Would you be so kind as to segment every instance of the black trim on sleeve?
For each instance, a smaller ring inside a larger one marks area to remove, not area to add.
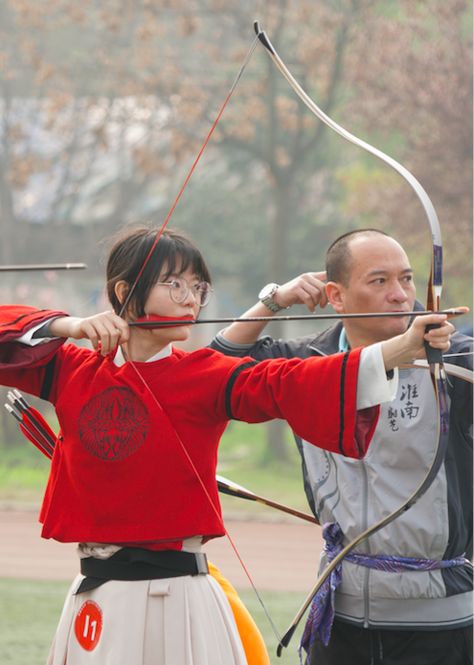
[[[9,326],[11,325],[15,325],[23,319],[29,316],[31,314],[29,313],[25,314],[23,314],[13,320],[2,324],[3,327]]]
[[[56,356],[53,356],[51,360],[48,363],[45,368],[45,372],[41,389],[40,395],[39,395],[41,399],[48,400],[50,393],[54,376],[54,370],[56,362]]]
[[[225,406],[227,415],[229,419],[235,419],[232,413],[231,404],[231,397],[234,384],[241,372],[249,367],[256,365],[259,362],[254,360],[242,364],[237,367],[231,375],[226,386],[225,391]]]
[[[343,447],[344,433],[345,421],[344,417],[345,397],[345,389],[344,391],[345,383],[346,369],[349,356],[349,351],[344,354],[344,357],[342,363],[340,381],[340,394],[339,407],[340,411],[339,428],[339,439],[338,444],[339,452],[347,457]]]
[[[8,326],[15,325],[21,321],[21,320],[30,316],[31,316],[31,312],[27,312],[29,313],[22,314],[15,319],[11,321],[7,322],[1,324],[2,327],[6,327]],[[38,309],[37,312],[45,312],[49,310],[42,309]]]

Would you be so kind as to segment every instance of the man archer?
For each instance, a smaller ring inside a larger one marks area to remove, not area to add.
[[[450,379],[448,387],[450,422],[448,450],[443,464],[428,490],[412,508],[356,548],[360,559],[343,561],[341,582],[335,594],[335,616],[333,625],[307,625],[301,644],[308,651],[308,663],[316,665],[436,665],[472,665],[472,486],[472,385],[458,378]],[[436,401],[429,373],[418,368],[401,369],[397,398],[382,407],[372,446],[364,459],[354,461],[311,446],[295,436],[302,459],[304,486],[310,506],[321,524],[329,524],[321,568],[348,542],[402,504],[419,487],[435,454],[438,442]],[[392,237],[371,228],[343,234],[328,248],[325,272],[306,273],[282,285],[271,284],[261,289],[259,301],[242,316],[268,316],[296,304],[305,304],[311,312],[330,303],[338,314],[373,312],[407,312],[417,308],[412,270],[404,249]],[[235,323],[218,333],[211,346],[229,355],[249,355],[257,359],[328,355],[387,339],[404,331],[411,321],[407,317],[347,319],[318,334],[285,341],[259,336],[266,322]],[[458,333],[454,334],[450,354],[472,353],[472,339]],[[472,355],[454,355],[454,363],[472,368]]]

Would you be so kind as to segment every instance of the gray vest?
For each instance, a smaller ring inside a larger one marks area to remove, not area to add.
[[[429,371],[400,370],[399,388],[395,400],[381,406],[379,421],[365,459],[357,460],[335,455],[304,442],[303,453],[307,469],[307,477],[321,523],[337,521],[342,528],[345,544],[403,503],[419,486],[434,457],[438,441],[438,421],[435,401]],[[472,613],[472,593],[447,597],[441,570],[391,573],[369,569],[344,561],[342,583],[337,592],[336,612],[339,617],[365,625],[380,626],[435,627],[464,623]],[[443,466],[427,492],[410,509],[359,546],[358,551],[376,554],[394,554],[413,557],[442,559],[448,543],[448,506],[446,472]],[[323,554],[321,566],[327,565]]]

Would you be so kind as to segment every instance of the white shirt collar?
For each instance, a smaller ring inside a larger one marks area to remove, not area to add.
[[[152,362],[160,360],[170,356],[172,353],[172,344],[170,343],[162,349],[157,353],[144,362]],[[119,346],[113,361],[116,366],[120,367],[125,364],[126,361],[123,354],[121,346]]]

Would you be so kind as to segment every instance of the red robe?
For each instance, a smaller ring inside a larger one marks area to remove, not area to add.
[[[137,543],[177,541],[175,547],[180,548],[182,539],[196,535],[208,538],[224,534],[215,476],[218,443],[230,418],[256,423],[278,418],[284,419],[299,436],[330,451],[358,458],[365,454],[377,421],[378,407],[356,412],[356,388],[360,350],[323,358],[269,360],[257,363],[253,359],[228,357],[207,348],[190,353],[175,349],[169,357],[154,362],[134,363],[145,383],[140,379],[130,362],[118,368],[111,358],[72,344],[58,345],[58,340],[32,347],[13,342],[11,326],[8,330],[8,343],[14,347],[13,365],[0,353],[0,382],[48,399],[55,407],[61,430],[42,507],[43,536],[65,542]],[[28,308],[27,327],[46,319],[45,312]],[[1,321],[11,321],[11,309],[0,306],[0,349],[3,335]],[[22,347],[28,355],[29,366],[22,361]],[[26,330],[20,326],[16,332],[17,338]],[[61,313],[50,311],[50,317]]]

